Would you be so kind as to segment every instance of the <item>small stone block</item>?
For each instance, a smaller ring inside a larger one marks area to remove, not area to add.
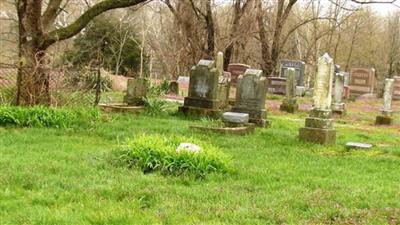
[[[324,145],[332,145],[336,143],[336,130],[334,129],[326,129],[312,128],[307,127],[303,128],[299,128],[299,136],[300,140]]]
[[[223,113],[223,120],[224,122],[233,123],[244,124],[249,122],[249,114],[245,113],[228,112],[224,112],[226,113]]]
[[[335,115],[341,117],[346,115],[346,110],[337,110],[333,109],[332,111],[333,115]]]
[[[298,111],[299,106],[298,105],[295,100],[290,101],[285,99],[281,105],[280,108],[281,111],[284,111],[290,113],[296,113],[294,112]]]
[[[376,118],[375,125],[392,125],[393,123],[393,118],[391,117],[386,116],[382,115],[378,115]]]
[[[353,149],[369,149],[373,147],[373,146],[374,145],[365,143],[351,142],[347,142],[346,144],[346,148]]]
[[[333,120],[331,119],[323,119],[311,117],[307,117],[305,120],[305,126],[311,128],[329,129],[331,129],[333,126]]]

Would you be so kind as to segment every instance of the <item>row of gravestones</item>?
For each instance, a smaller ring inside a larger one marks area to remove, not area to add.
[[[343,91],[344,77],[342,73],[335,71],[335,66],[332,58],[327,53],[318,60],[318,71],[315,78],[313,97],[313,107],[305,121],[305,127],[299,130],[299,137],[303,140],[323,144],[334,144],[336,141],[336,132],[333,127],[332,108],[337,109],[344,109],[344,105],[341,101]],[[191,114],[207,116],[215,116],[220,114],[218,90],[219,86],[219,78],[223,73],[222,67],[219,62],[221,60],[218,56],[217,63],[210,60],[202,60],[195,66],[191,70],[188,95],[184,100],[184,105],[178,109],[185,114]],[[244,74],[237,77],[237,87],[235,104],[232,109],[233,112],[244,113],[249,115],[249,122],[263,127],[269,124],[266,117],[265,102],[267,84],[261,70],[251,69],[247,69]],[[391,122],[392,118],[391,104],[394,87],[394,79],[386,79],[384,102],[384,107],[381,115],[377,117],[377,123],[379,124]],[[289,68],[287,72],[286,98],[281,106],[293,109],[297,107],[296,99],[296,87],[297,81],[295,69]],[[335,103],[332,105],[332,87],[335,80]]]
[[[344,89],[342,94],[344,98],[355,97],[367,94],[374,94],[375,78],[375,69],[371,68],[351,68],[350,73],[346,72],[340,71],[340,68],[335,68],[335,73],[340,73],[343,78],[341,81]],[[302,61],[290,60],[281,60],[280,64],[279,77],[268,77],[268,92],[275,94],[285,94],[286,90],[286,84],[290,68],[295,70],[296,90],[296,95],[299,96],[304,94],[306,90],[304,86],[305,63]],[[395,76],[395,86],[394,91],[393,98],[400,101],[400,76]],[[332,84],[337,85],[336,81]]]

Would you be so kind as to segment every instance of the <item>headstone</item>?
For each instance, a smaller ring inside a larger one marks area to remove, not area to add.
[[[123,99],[123,102],[131,106],[136,106],[143,105],[144,103],[144,98],[146,97],[147,91],[147,80],[143,78],[129,78],[127,81],[127,90],[126,94]]]
[[[296,86],[296,96],[303,96],[305,95],[307,90],[305,86]]]
[[[286,78],[288,73],[288,69],[291,68],[295,69],[296,77],[296,86],[304,86],[304,80],[303,82],[305,70],[305,62],[296,60],[286,60],[286,59],[280,61],[280,73],[279,77]]]
[[[394,78],[395,82],[394,86],[393,99],[396,100],[400,100],[400,76],[395,76]]]
[[[250,69],[250,66],[245,64],[236,63],[232,63],[228,65],[228,69],[227,69],[231,74],[231,81],[234,86],[237,84],[237,80],[239,76],[244,74],[247,69]]]
[[[345,104],[342,99],[343,99],[344,87],[344,74],[340,72],[335,74],[334,96],[334,102],[332,105],[332,111],[333,113],[341,116],[345,114]]]
[[[173,80],[174,81],[170,81],[169,86],[169,94],[171,94],[178,95],[179,93],[179,83],[177,81]]]
[[[194,153],[196,154],[200,152],[201,151],[201,147],[197,145],[190,143],[179,143],[181,144],[177,147],[176,151],[177,153],[184,152]]]
[[[344,99],[348,99],[350,96],[350,73],[347,72],[343,72],[344,80],[344,90],[343,97]]]
[[[281,94],[281,95],[286,93],[286,78],[276,77],[268,77],[268,93],[275,94]]]
[[[222,52],[218,52],[216,59],[216,67],[218,72],[218,76],[222,76],[224,71],[223,68],[224,60],[224,56]]]
[[[189,86],[190,81],[190,77],[183,76],[179,76],[177,80],[177,81],[179,84],[179,89],[187,90]]]
[[[384,97],[383,95],[384,100],[384,104],[382,110],[382,114],[377,116],[376,121],[376,125],[390,125],[393,123],[392,112],[392,99],[394,88],[394,79],[387,79],[385,80]]]
[[[306,119],[304,128],[300,128],[299,133],[300,139],[306,141],[326,145],[331,144],[335,144],[336,140],[336,131],[333,127],[332,113],[331,109],[332,97],[332,85],[334,73],[334,63],[332,58],[326,53],[318,60],[318,70],[315,79],[313,95],[313,107],[309,115]]]
[[[247,69],[244,75],[239,76],[237,86],[235,106],[231,109],[234,112],[246,113],[249,114],[249,122],[254,123],[259,126],[263,127],[267,125],[265,105],[266,91],[266,79],[262,75],[262,71],[253,69]]]
[[[294,113],[298,110],[298,106],[296,96],[296,72],[294,68],[290,68],[287,70],[286,81],[286,96],[281,105],[280,108],[281,111],[285,111],[290,113]]]
[[[366,149],[366,150],[371,148],[373,147],[372,144],[365,143],[353,142],[347,142],[346,144],[346,148],[351,149]]]
[[[350,78],[350,96],[358,97],[359,96],[367,94],[373,94],[374,90],[375,78],[375,69],[371,68],[353,68],[351,69]]]
[[[190,76],[189,89],[188,93],[188,97],[185,97],[183,106],[179,107],[179,111],[185,114],[191,114],[209,116],[215,116],[219,113],[218,88],[218,82],[219,76],[218,76],[214,61],[208,60],[200,60],[198,64],[192,68]]]
[[[249,114],[245,113],[229,112],[225,112],[223,115],[223,119],[224,123],[228,125],[229,127],[234,126],[243,126],[248,123],[249,123]]]
[[[220,106],[218,106],[222,109],[225,109],[229,107],[229,99],[231,83],[231,74],[228,72],[226,72],[224,71],[222,76],[219,77],[218,88],[218,99],[220,102]]]

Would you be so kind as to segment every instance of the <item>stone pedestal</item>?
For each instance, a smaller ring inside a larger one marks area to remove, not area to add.
[[[283,111],[290,113],[296,113],[294,112],[298,111],[298,109],[299,107],[297,103],[297,99],[287,99],[285,98],[282,103],[280,107],[280,110]]]
[[[331,119],[332,113],[330,110],[321,110],[313,109],[310,113],[309,117],[307,117],[305,123],[305,127],[299,129],[299,135],[300,139],[306,141],[319,144],[328,145],[336,143],[336,131],[333,127],[333,120]]]
[[[386,116],[382,115],[378,115],[376,118],[375,125],[392,125],[393,123],[393,118],[391,117]]]
[[[171,81],[169,84],[169,94],[171,94],[178,95],[179,93],[179,83],[176,81]]]
[[[333,127],[332,112],[331,108],[332,102],[332,86],[334,70],[334,66],[333,59],[327,54],[319,58],[318,65],[318,71],[316,75],[314,83],[313,100],[313,107],[305,121],[305,127],[299,129],[299,136],[300,140],[306,141],[319,144],[328,145],[336,143],[336,132]]]
[[[147,80],[143,78],[129,78],[127,82],[127,92],[123,99],[123,102],[130,106],[139,106],[144,104],[144,98],[146,97],[147,91]]]
[[[376,118],[375,125],[392,125],[393,123],[393,118],[392,111],[382,111],[382,114],[377,116]]]
[[[383,99],[384,97],[384,103],[382,111],[381,110],[382,114],[377,116],[375,124],[378,125],[391,125],[393,122],[392,113],[393,115],[392,106],[392,101],[394,89],[394,84],[395,80],[393,79],[386,79],[385,81],[384,94]]]
[[[345,103],[333,103],[332,106],[332,113],[335,115],[342,116],[346,115]]]

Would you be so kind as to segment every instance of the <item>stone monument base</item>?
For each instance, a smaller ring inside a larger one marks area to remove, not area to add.
[[[178,111],[183,113],[185,115],[203,116],[207,116],[217,118],[220,116],[221,112],[220,110],[216,109],[207,108],[203,108],[188,106],[180,106],[178,110]]]
[[[332,112],[334,115],[343,116],[346,114],[345,105],[345,103],[333,103],[332,106]]]
[[[393,123],[393,118],[390,116],[382,115],[378,115],[376,118],[375,125],[392,125]]]
[[[336,143],[336,130],[333,128],[332,111],[328,110],[318,110],[314,109],[310,111],[309,117],[306,118],[305,123],[305,128],[300,128],[299,132],[299,136],[300,140],[306,141],[319,144],[328,145]]]
[[[145,111],[145,107],[143,106],[131,106],[123,104],[100,104],[98,105],[101,110],[105,112],[124,113],[140,114],[141,113]]]
[[[254,133],[255,129],[255,125],[250,123],[251,124],[244,124],[243,126],[237,127],[213,127],[193,126],[189,126],[190,129],[208,133],[210,132],[224,134],[243,135]]]
[[[130,106],[143,106],[144,104],[145,103],[143,98],[130,97],[130,96],[125,95],[123,98],[123,102]]]
[[[317,128],[303,127],[305,128],[300,128],[299,132],[299,136],[300,140],[306,141],[319,144],[328,145],[332,145],[336,143],[336,130],[334,129],[325,129]]]
[[[256,110],[237,108],[232,108],[232,112],[245,113],[249,114],[249,123],[253,123],[257,125],[255,126],[262,127],[270,127],[271,123],[270,121],[266,119],[266,110]]]
[[[299,106],[298,105],[296,100],[294,99],[290,100],[286,99],[284,99],[280,107],[280,110],[283,111],[290,113],[296,113],[294,112],[298,111]]]

